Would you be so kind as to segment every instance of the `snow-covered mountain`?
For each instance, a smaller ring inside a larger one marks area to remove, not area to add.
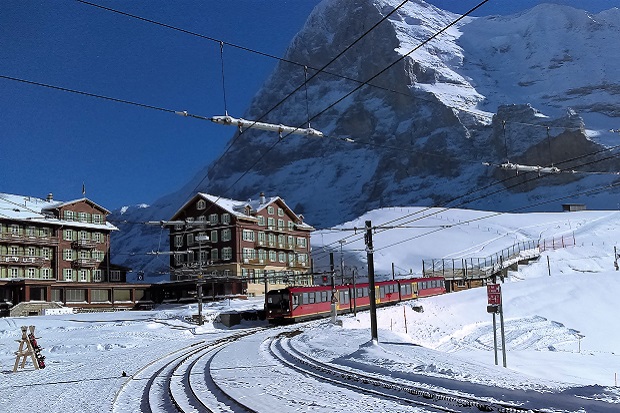
[[[279,139],[275,133],[249,130],[234,134],[227,153],[205,168],[177,192],[163,197],[148,208],[130,208],[114,221],[122,230],[114,236],[113,247],[117,260],[148,273],[167,266],[167,260],[156,257],[149,262],[144,252],[167,245],[166,231],[142,225],[141,221],[167,219],[197,190],[237,199],[256,198],[260,192],[280,196],[315,227],[331,226],[356,217],[376,207],[422,205],[456,206],[507,211],[528,206],[538,210],[558,210],[561,202],[585,202],[589,208],[615,208],[620,198],[618,186],[593,194],[558,198],[616,182],[619,176],[595,174],[565,174],[537,177],[482,165],[506,162],[598,172],[620,170],[620,162],[603,149],[620,143],[620,135],[609,130],[619,128],[620,106],[620,66],[616,61],[620,51],[620,8],[594,14],[564,6],[544,4],[517,15],[464,18],[429,42],[430,37],[460,17],[420,1],[410,1],[393,13],[400,0],[323,1],[317,6],[286,52],[285,59],[320,69],[347,48],[323,73],[281,61],[256,95],[243,118],[302,127],[311,126],[324,132],[329,138],[314,138],[292,135]],[[391,12],[389,18],[356,43],[357,38]],[[505,191],[489,196],[474,191],[502,181],[487,192]],[[312,78],[306,87],[289,96],[307,77]],[[353,138],[354,144],[335,138]],[[554,204],[540,203],[558,197]]]

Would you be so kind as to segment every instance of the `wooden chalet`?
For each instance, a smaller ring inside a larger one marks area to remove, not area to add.
[[[79,308],[133,308],[138,304],[150,300],[147,284],[130,285],[126,284],[126,274],[129,269],[112,264],[110,260],[110,233],[118,229],[107,221],[109,211],[86,198],[65,202],[54,200],[51,193],[44,199],[28,196],[0,193],[0,302],[13,315],[28,315],[39,314],[45,309],[60,305]]]
[[[262,192],[256,200],[242,201],[224,198],[205,193],[198,193],[175,213],[171,220],[176,225],[170,226],[170,243],[172,254],[170,259],[171,281],[194,280],[203,280],[207,289],[204,295],[260,295],[270,288],[281,288],[286,285],[308,285],[313,283],[310,273],[310,234],[315,228],[303,222],[303,215],[298,215],[278,196],[267,198]]]

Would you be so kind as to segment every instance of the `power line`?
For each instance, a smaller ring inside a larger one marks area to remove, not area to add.
[[[0,74],[0,78],[37,86],[63,91],[110,101],[127,104],[139,107],[171,113],[176,113],[175,110],[160,107],[141,103],[108,96],[78,90],[44,83],[30,80],[28,80]]]
[[[483,199],[545,177],[549,175],[539,175],[514,184],[493,192],[484,194],[478,197],[464,201],[450,207],[444,206],[426,207],[420,210],[385,222],[374,227],[378,229],[377,233],[381,232],[425,219],[444,212],[450,209],[458,208],[475,201]],[[546,202],[544,201],[537,204],[529,204],[526,206],[507,211],[505,212],[514,212],[530,208],[534,206],[538,206],[575,196],[599,192],[608,188],[614,188],[619,184],[603,185],[600,190],[587,190],[577,193],[575,193]],[[501,181],[488,185],[484,188],[474,190],[462,195],[453,198],[445,203],[446,206],[462,198],[516,178],[514,175]],[[604,151],[609,151],[620,148],[620,145],[609,148],[605,148],[588,154],[581,155],[558,163],[559,164],[566,163],[597,154]],[[325,245],[320,249],[329,249],[337,247],[341,240],[349,240],[358,236],[354,234]],[[435,208],[439,208],[438,210],[426,215],[403,222],[402,224],[388,227],[388,225],[408,218],[422,214]],[[583,163],[577,167],[581,167],[612,159],[618,156],[614,154],[605,158]],[[392,245],[397,245],[404,242],[447,229],[447,226],[443,228],[439,228]],[[503,214],[503,212],[497,212],[481,218],[484,219]],[[353,231],[356,233],[357,228],[350,229],[335,229],[339,231]],[[361,235],[352,241],[362,240]],[[457,224],[449,226],[452,227],[457,226]],[[317,258],[321,258],[320,254]]]
[[[330,72],[315,68],[306,64],[294,61],[254,49],[229,42],[199,33],[161,22],[133,14],[83,0],[75,0],[76,1],[94,7],[114,13],[135,19],[169,29],[207,40],[244,51],[286,63],[302,67],[306,67],[313,70],[320,71],[325,74],[350,81],[360,83],[360,80],[332,72]],[[408,95],[407,93],[387,88],[377,85],[370,85],[370,86],[399,94]],[[410,0],[406,0],[405,3]]]

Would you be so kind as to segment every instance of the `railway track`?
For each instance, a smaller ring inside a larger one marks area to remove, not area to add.
[[[123,385],[114,398],[112,406],[112,413],[126,413],[139,411],[144,413],[229,412],[256,412],[233,399],[211,379],[208,368],[213,357],[221,350],[229,344],[244,337],[263,331],[265,328],[257,328],[224,337],[211,342],[203,341],[168,354],[150,363],[137,372]]]
[[[439,390],[430,390],[412,382],[403,383],[374,375],[368,375],[361,372],[342,368],[313,358],[297,350],[291,344],[290,338],[297,333],[290,332],[271,338],[267,346],[271,355],[289,368],[315,377],[322,380],[366,394],[370,393],[378,397],[397,401],[403,404],[413,405],[430,411],[447,412],[477,412],[481,411],[505,413],[543,413],[542,411],[530,409],[506,403],[480,399],[473,397],[458,396]]]

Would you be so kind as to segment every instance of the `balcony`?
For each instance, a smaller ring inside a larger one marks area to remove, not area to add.
[[[97,260],[88,258],[81,258],[77,259],[72,262],[72,266],[75,268],[95,268],[97,267],[99,263]]]
[[[6,242],[18,244],[40,245],[45,246],[53,246],[58,245],[59,242],[57,238],[50,236],[44,237],[21,235],[9,233],[2,233],[0,236],[0,242]]]
[[[80,249],[93,249],[97,247],[97,242],[95,241],[81,239],[79,240],[73,241],[72,244],[73,248]]]
[[[49,265],[50,260],[43,257],[26,256],[12,255],[0,255],[0,264],[10,265],[12,266],[16,265],[25,266],[35,266],[40,267],[44,265]]]

